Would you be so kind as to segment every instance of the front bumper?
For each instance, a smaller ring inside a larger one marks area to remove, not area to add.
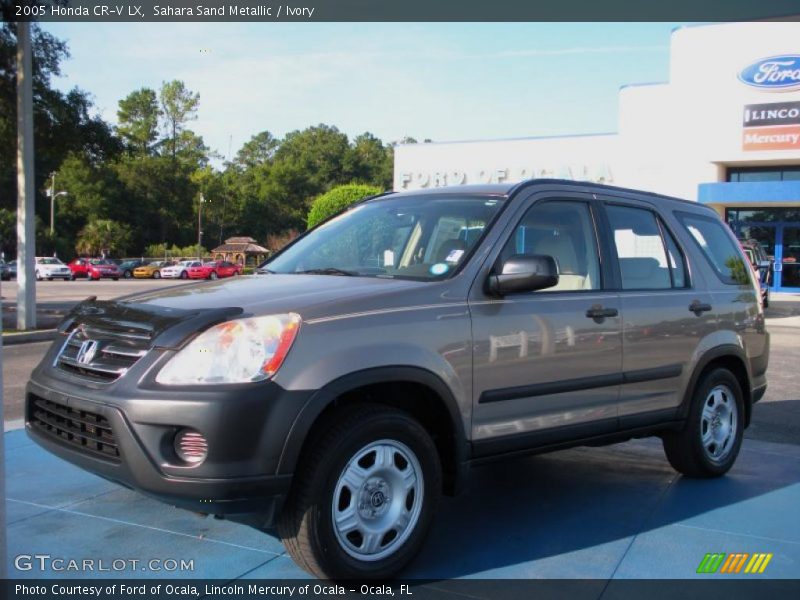
[[[310,393],[288,392],[271,382],[220,389],[171,389],[141,382],[150,380],[148,376],[136,378],[140,365],[110,385],[88,385],[77,377],[50,366],[52,350],[33,374],[26,391],[26,430],[31,438],[50,452],[90,472],[171,504],[197,512],[232,515],[245,513],[276,514],[289,489],[292,475],[278,474],[278,466],[290,428]],[[80,445],[81,419],[85,412],[89,424],[101,417],[110,427],[119,456],[105,456]],[[173,442],[176,433],[183,428],[190,428],[203,434],[208,443],[208,457],[200,465],[189,465],[178,459]],[[42,403],[53,403],[57,410],[72,415],[68,423],[79,428],[78,436],[45,425],[56,420],[41,410]],[[142,358],[141,370],[156,371],[168,356]],[[266,527],[272,520],[260,522]]]

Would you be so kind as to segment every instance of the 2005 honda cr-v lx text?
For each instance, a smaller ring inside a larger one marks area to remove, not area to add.
[[[264,276],[178,286],[113,301],[85,300],[59,326],[60,335],[33,374],[27,389],[26,426],[30,435],[49,451],[101,476],[187,509],[231,517],[267,529],[276,528],[292,557],[314,576],[337,578],[386,578],[398,574],[420,548],[441,493],[457,494],[471,466],[488,460],[579,445],[597,445],[652,435],[661,436],[668,461],[687,477],[716,477],[728,472],[736,458],[754,405],[765,393],[769,343],[757,284],[735,237],[711,209],[691,202],[606,186],[553,180],[536,180],[514,185],[467,186],[382,195],[357,204],[297,239],[263,265]]]

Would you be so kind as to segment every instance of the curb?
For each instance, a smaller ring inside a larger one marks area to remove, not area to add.
[[[784,319],[777,318],[775,319],[769,319],[765,320],[765,325],[767,330],[778,329],[800,329],[800,323],[796,318],[792,318]]]
[[[56,338],[57,334],[57,329],[47,329],[28,332],[14,333],[4,333],[2,336],[2,342],[4,346],[46,341],[50,341]]]

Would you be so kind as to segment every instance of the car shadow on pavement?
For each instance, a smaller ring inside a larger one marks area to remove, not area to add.
[[[411,578],[438,579],[461,577],[612,578],[638,534],[676,525],[736,534],[737,527],[730,528],[730,516],[754,526],[748,501],[800,482],[800,450],[780,460],[749,447],[762,444],[746,441],[738,461],[728,476],[711,480],[693,480],[679,476],[665,459],[659,439],[649,439],[603,448],[581,448],[474,468],[466,493],[456,498],[443,499],[423,551],[402,576]],[[697,563],[703,555],[688,557]]]

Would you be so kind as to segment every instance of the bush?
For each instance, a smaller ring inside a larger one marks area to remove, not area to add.
[[[309,229],[315,226],[319,223],[343,210],[355,202],[364,198],[381,193],[381,189],[374,186],[358,184],[346,184],[334,188],[315,199],[308,214],[307,223]]]
[[[184,247],[179,247],[174,244],[170,247],[165,244],[161,243],[148,245],[145,249],[144,256],[150,258],[164,259],[165,257],[174,259],[179,258],[195,258],[198,254],[198,249],[197,245],[192,245]],[[201,247],[201,256],[205,256],[209,253],[205,248]]]

